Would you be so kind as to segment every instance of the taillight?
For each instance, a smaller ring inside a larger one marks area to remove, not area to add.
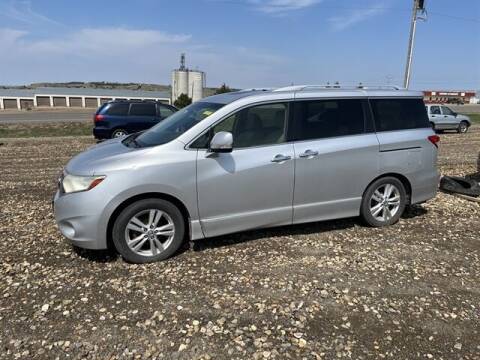
[[[437,135],[430,135],[432,136],[428,136],[428,140],[435,146],[438,148],[438,144],[440,140],[440,137]]]
[[[94,117],[94,121],[96,122],[101,121],[105,119],[105,116],[100,114],[96,114]]]

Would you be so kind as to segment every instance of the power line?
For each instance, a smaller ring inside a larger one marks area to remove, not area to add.
[[[323,5],[317,4],[323,9],[333,9],[356,10],[394,10],[399,11],[410,12],[411,10],[403,8],[395,7],[376,7],[354,6],[339,6]],[[263,4],[257,3],[250,3],[243,0],[209,0],[212,2],[230,4],[238,5],[248,7],[255,7],[261,8]],[[285,10],[280,6],[270,5],[266,4],[262,7],[278,8],[278,12],[287,11],[288,6],[285,6]],[[298,8],[296,10],[300,10],[303,8]]]
[[[472,22],[480,23],[480,19],[472,18],[468,18],[452,15],[440,13],[434,11],[430,11],[427,13],[439,16],[453,19],[458,20]]]
[[[331,9],[354,10],[369,10],[390,11],[411,12],[411,10],[409,9],[397,7],[379,7],[357,6],[341,6],[321,5],[319,4],[318,6],[324,9]],[[455,20],[462,21],[480,23],[480,18],[468,18],[454,15],[446,14],[434,11],[428,11],[428,14],[430,14]],[[254,6],[261,7],[261,4],[255,4],[249,3],[243,0],[210,0],[219,3],[231,4],[238,5],[248,7]],[[282,12],[281,6],[279,7],[277,12]]]

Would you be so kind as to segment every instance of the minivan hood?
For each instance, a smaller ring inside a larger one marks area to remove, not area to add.
[[[122,142],[123,138],[106,141],[93,146],[72,158],[64,169],[69,173],[79,175],[98,175],[107,168],[115,168],[121,163],[125,163],[132,155],[145,150],[145,148],[132,148],[125,146]]]

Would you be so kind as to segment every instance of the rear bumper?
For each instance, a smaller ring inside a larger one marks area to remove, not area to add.
[[[93,130],[93,134],[96,139],[107,139],[111,138],[111,129],[107,128],[102,128],[94,127]]]
[[[415,183],[412,183],[412,192],[411,205],[415,204],[422,203],[433,198],[437,195],[440,179],[440,175],[437,171],[429,174],[416,181]]]

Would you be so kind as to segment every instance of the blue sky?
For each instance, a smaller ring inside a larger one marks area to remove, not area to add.
[[[140,82],[170,84],[170,70],[178,66],[180,52],[187,52],[187,66],[207,71],[207,86],[218,86],[224,82],[233,87],[279,86],[293,84],[319,84],[338,81],[344,84],[402,84],[404,71],[412,0],[138,0],[134,1],[94,0],[71,1],[63,0],[0,0],[0,84],[21,84],[52,81],[99,81]],[[428,22],[419,22],[412,81],[412,88],[480,89],[480,0],[427,0]]]

